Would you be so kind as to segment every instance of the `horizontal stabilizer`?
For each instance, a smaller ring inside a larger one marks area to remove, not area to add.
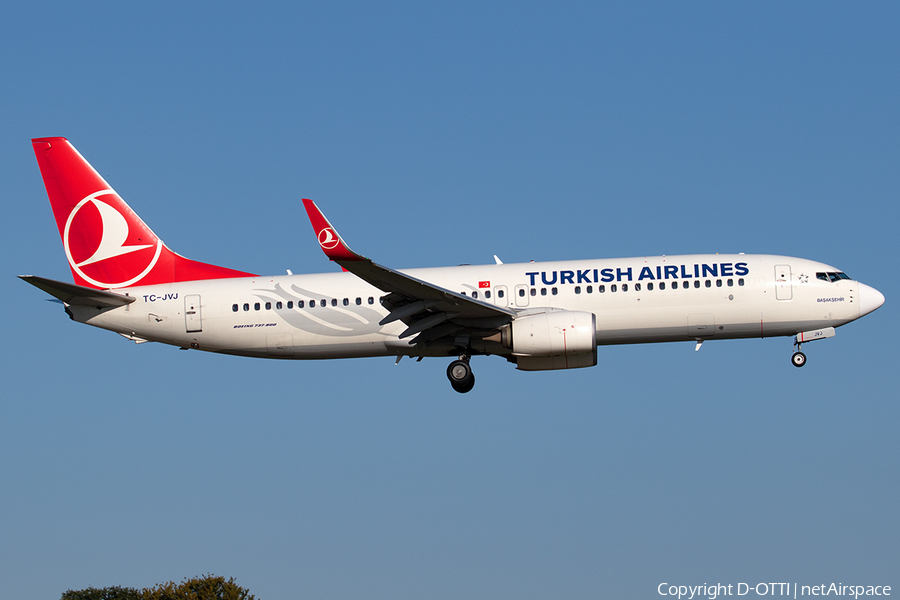
[[[111,292],[99,290],[77,285],[29,275],[18,276],[23,280],[48,293],[63,302],[69,305],[91,306],[109,308],[123,306],[134,302],[135,298]]]

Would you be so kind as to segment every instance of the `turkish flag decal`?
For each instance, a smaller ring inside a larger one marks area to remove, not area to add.
[[[479,281],[479,288],[490,288],[491,286],[490,281]]]

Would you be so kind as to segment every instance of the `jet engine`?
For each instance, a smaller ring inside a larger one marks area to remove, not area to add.
[[[504,345],[511,350],[516,359],[517,369],[531,371],[589,367],[597,365],[595,314],[587,312],[556,310],[549,310],[541,313],[524,315],[517,318],[509,325],[503,340]]]

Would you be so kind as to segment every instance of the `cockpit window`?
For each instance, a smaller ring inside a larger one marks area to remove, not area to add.
[[[842,279],[850,280],[851,278],[843,272],[816,272],[816,278],[820,280],[832,282],[838,281]]]

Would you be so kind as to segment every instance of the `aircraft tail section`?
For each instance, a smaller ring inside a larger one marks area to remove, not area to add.
[[[253,276],[251,274],[187,259],[170,250],[66,139],[61,137],[32,139],[32,143],[71,270],[76,284],[97,289],[107,289],[195,280]]]

